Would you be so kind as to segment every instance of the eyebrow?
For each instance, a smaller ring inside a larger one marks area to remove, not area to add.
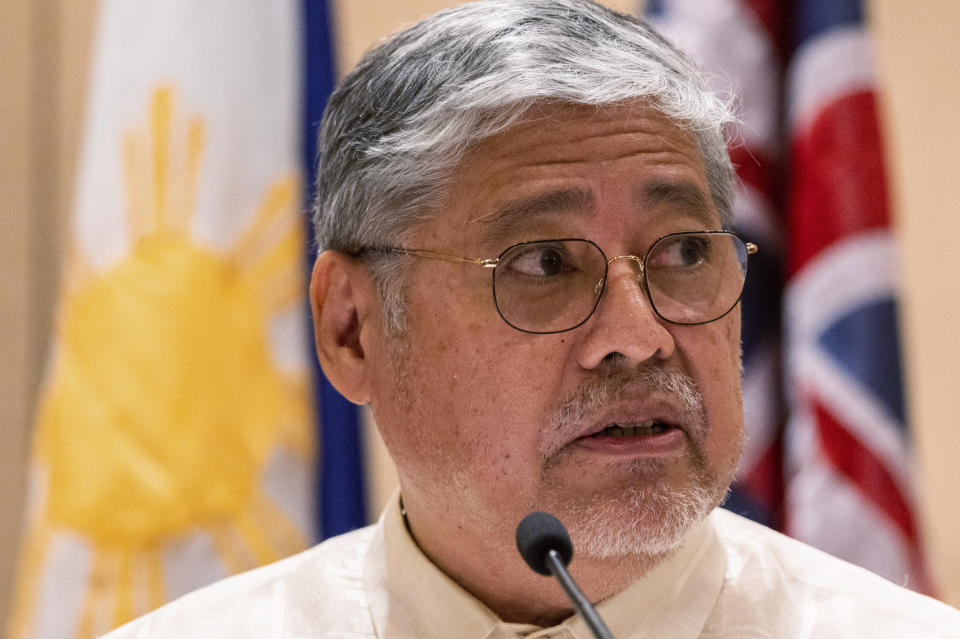
[[[644,185],[635,192],[634,199],[636,207],[640,210],[649,210],[666,207],[674,207],[702,222],[707,226],[716,225],[719,220],[714,207],[708,197],[698,185],[688,181],[674,182],[656,181]]]
[[[472,220],[489,226],[493,237],[502,237],[510,234],[518,229],[529,227],[531,220],[539,216],[559,214],[578,213],[591,210],[595,202],[593,194],[589,190],[572,188],[550,191],[532,196],[510,201],[500,206],[493,211]]]
[[[571,188],[552,191],[510,201],[498,207],[493,211],[471,220],[490,227],[488,239],[494,242],[512,236],[517,232],[530,228],[531,221],[541,216],[562,214],[581,213],[592,210],[595,205],[595,198],[591,190]],[[691,182],[652,181],[641,186],[634,193],[634,204],[637,210],[652,210],[665,207],[674,207],[704,224],[705,229],[716,226],[719,220],[715,210],[707,196],[699,186]]]

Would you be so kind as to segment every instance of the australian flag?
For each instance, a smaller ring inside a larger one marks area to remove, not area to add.
[[[789,66],[787,112],[790,157],[788,285],[784,303],[791,416],[787,435],[787,533],[866,567],[898,583],[920,590],[926,590],[911,488],[910,439],[906,419],[900,359],[897,296],[897,251],[890,227],[890,215],[877,105],[874,55],[860,0],[835,0],[831,2],[797,2],[793,18],[794,52]]]
[[[649,0],[647,13],[680,47],[690,53],[715,84],[713,89],[738,95],[740,121],[730,149],[741,182],[735,206],[737,231],[760,245],[763,261],[752,259],[744,301],[744,391],[747,444],[728,507],[912,588],[926,591],[911,485],[911,457],[900,361],[897,297],[897,254],[891,231],[881,134],[877,113],[875,65],[861,0],[710,0]]]

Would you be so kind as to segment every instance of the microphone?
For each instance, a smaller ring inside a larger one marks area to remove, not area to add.
[[[565,527],[555,516],[544,512],[533,512],[524,517],[516,529],[516,541],[519,552],[530,568],[542,575],[556,577],[576,609],[581,615],[594,636],[598,639],[613,639],[612,635],[602,619],[574,581],[566,568],[573,555],[572,543]]]

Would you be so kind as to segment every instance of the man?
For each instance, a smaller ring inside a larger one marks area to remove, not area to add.
[[[375,526],[325,542],[306,553],[193,594],[117,633],[117,637],[589,637],[559,585],[526,567],[514,545],[515,526],[529,511],[550,511],[567,525],[576,551],[570,570],[618,637],[960,637],[960,613],[718,509],[732,479],[742,443],[739,304],[749,253],[756,250],[729,233],[733,175],[722,131],[732,117],[682,55],[641,22],[583,0],[486,0],[434,15],[371,51],[332,96],[324,118],[319,152],[317,238],[323,252],[315,264],[311,289],[318,354],[329,380],[352,402],[369,403],[399,474],[401,493]]]

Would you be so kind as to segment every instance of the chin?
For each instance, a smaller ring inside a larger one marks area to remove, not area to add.
[[[571,503],[566,506],[564,516],[578,555],[595,559],[620,559],[630,557],[658,558],[670,554],[681,546],[688,532],[702,521],[720,504],[727,492],[729,482],[724,483],[707,474],[702,474],[687,486],[673,487],[659,483],[629,486],[616,496],[597,496],[580,503]]]

